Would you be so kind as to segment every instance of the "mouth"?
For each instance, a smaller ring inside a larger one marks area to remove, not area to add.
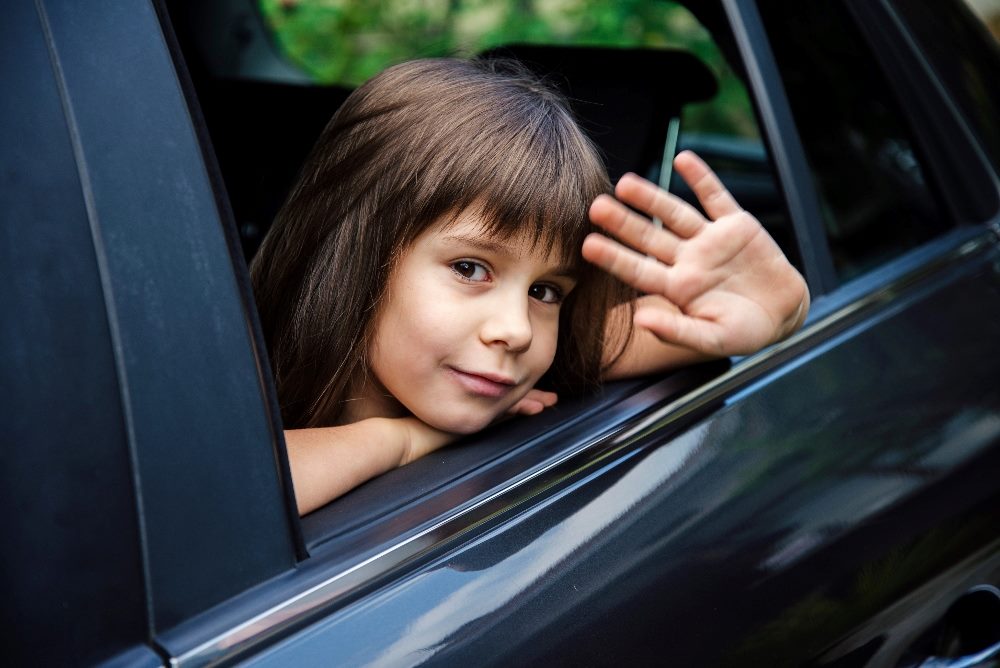
[[[461,370],[453,367],[448,367],[448,371],[460,386],[468,393],[483,397],[496,398],[503,396],[517,385],[515,380],[503,375],[490,373],[478,373]]]

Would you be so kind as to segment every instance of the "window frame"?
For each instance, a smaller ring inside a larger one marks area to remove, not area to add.
[[[747,75],[747,87],[759,121],[762,136],[774,165],[779,188],[785,201],[803,265],[805,277],[814,299],[834,290],[838,283],[823,225],[815,186],[795,124],[781,78],[757,7],[751,0],[721,0]]]

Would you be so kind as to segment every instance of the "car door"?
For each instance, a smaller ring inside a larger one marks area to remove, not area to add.
[[[997,177],[966,126],[888,5],[866,11],[862,3],[723,3],[725,23],[742,61],[816,303],[805,330],[679,396],[654,385],[629,396],[636,412],[559,436],[580,439],[578,449],[522,486],[510,485],[486,506],[427,538],[415,569],[254,658],[254,665],[280,665],[285,659],[317,666],[333,655],[358,664],[757,665],[884,665],[921,661],[938,651],[925,637],[941,627],[951,605],[976,586],[998,584],[998,461],[1000,454],[1000,402],[994,346],[1000,332],[997,262]],[[960,642],[948,651],[964,655],[975,649]]]

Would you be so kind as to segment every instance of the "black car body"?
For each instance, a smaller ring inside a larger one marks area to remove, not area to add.
[[[804,271],[815,301],[805,329],[756,355],[614,385],[534,418],[510,421],[378,479],[300,521],[294,512],[280,421],[246,272],[240,187],[226,166],[223,110],[185,43],[182,9],[141,0],[93,3],[15,0],[0,23],[0,149],[2,398],[6,428],[2,469],[4,662],[19,665],[521,665],[917,665],[932,656],[994,662],[1000,637],[1000,384],[1000,61],[996,44],[960,3],[893,0],[810,3],[739,0],[690,4],[748,86],[767,156],[743,152],[752,190],[775,206],[772,232]]]

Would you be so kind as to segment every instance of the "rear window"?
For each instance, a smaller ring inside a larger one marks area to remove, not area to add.
[[[966,117],[995,170],[1000,173],[1000,59],[1000,3],[976,2],[981,13],[978,18],[965,4],[956,0],[943,0],[932,5],[915,0],[896,0],[896,8],[920,43],[920,47]]]
[[[820,198],[821,209],[835,267],[840,280],[848,280],[950,229],[953,225],[946,214],[935,183],[929,181],[926,161],[884,74],[841,3],[802,3],[792,0],[767,0],[760,2],[761,13]]]

